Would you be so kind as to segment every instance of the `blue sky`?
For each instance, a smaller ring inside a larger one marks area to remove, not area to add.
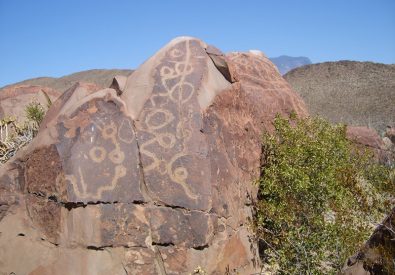
[[[163,0],[159,1],[75,0],[0,0],[0,86],[30,78],[42,76],[60,76],[83,70],[98,68],[135,68],[174,37],[182,35],[196,36],[226,52],[231,51],[244,51],[250,49],[260,49],[268,56],[273,57],[284,54],[294,56],[307,56],[314,62],[341,60],[371,61],[385,63],[395,63],[395,0],[333,0],[323,1],[317,0],[249,1]]]

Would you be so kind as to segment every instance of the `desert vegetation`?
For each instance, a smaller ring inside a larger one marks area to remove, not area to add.
[[[22,122],[17,122],[16,117],[6,116],[0,120],[0,163],[4,163],[8,161],[11,157],[15,155],[18,150],[25,146],[37,135],[40,123],[43,119],[46,112],[46,108],[36,101],[31,101],[25,108],[25,112],[26,120]],[[47,95],[47,102],[48,100],[47,108],[49,108],[51,101]]]
[[[347,258],[355,253],[364,243],[377,225],[390,210],[395,188],[394,177],[394,169],[374,162],[370,151],[358,149],[346,138],[346,129],[344,125],[333,125],[321,118],[299,118],[293,115],[288,119],[277,116],[274,122],[275,130],[273,134],[265,133],[263,139],[263,150],[261,176],[258,182],[259,190],[255,219],[253,225],[259,239],[261,257],[266,265],[279,274],[335,274],[341,269]]]

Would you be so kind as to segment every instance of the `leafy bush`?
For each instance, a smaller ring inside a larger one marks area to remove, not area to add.
[[[43,119],[45,114],[45,111],[43,107],[39,102],[33,101],[27,105],[25,109],[27,119],[36,124],[37,128],[39,126]]]
[[[287,119],[277,116],[274,122],[274,134],[265,133],[263,139],[263,150],[261,174],[259,182],[259,192],[254,227],[260,240],[260,253],[263,261],[272,266],[277,266],[278,274],[327,274],[336,273],[343,265],[347,257],[355,253],[372,232],[376,222],[379,222],[390,207],[391,196],[394,192],[394,183],[390,176],[390,169],[373,162],[370,152],[358,150],[347,140],[345,125],[333,125],[320,118],[299,119],[294,115]]]

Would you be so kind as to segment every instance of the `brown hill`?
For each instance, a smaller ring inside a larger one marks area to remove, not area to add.
[[[16,85],[35,85],[47,87],[57,90],[62,92],[70,88],[77,82],[84,82],[93,83],[97,85],[102,88],[109,87],[112,81],[114,76],[119,75],[129,76],[134,70],[106,69],[94,69],[92,70],[83,71],[67,75],[59,78],[49,77],[42,77],[25,80],[21,82],[9,85],[0,89],[1,92],[5,88]]]
[[[323,116],[333,122],[342,122],[350,125],[359,126],[366,126],[374,128],[381,133],[385,130],[386,125],[395,125],[395,65],[389,65],[367,62],[339,61],[337,62],[330,62],[308,65],[295,69],[287,73],[284,77],[288,82],[302,97],[306,103],[309,109],[311,114]]]

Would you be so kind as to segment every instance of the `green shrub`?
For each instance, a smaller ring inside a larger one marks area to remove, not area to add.
[[[274,122],[274,134],[265,133],[263,139],[263,150],[261,174],[259,182],[259,190],[254,227],[260,240],[260,252],[263,261],[270,265],[277,265],[279,274],[327,274],[336,273],[343,265],[348,256],[354,254],[372,232],[375,222],[379,222],[390,207],[391,196],[394,191],[394,183],[390,176],[390,169],[375,163],[370,152],[357,150],[346,137],[346,129],[344,125],[333,125],[320,118],[299,119],[294,115],[287,119],[277,116]]]
[[[46,112],[45,111],[42,105],[38,102],[33,101],[26,106],[25,111],[27,119],[31,121],[37,125],[35,126],[39,126],[43,119]]]

